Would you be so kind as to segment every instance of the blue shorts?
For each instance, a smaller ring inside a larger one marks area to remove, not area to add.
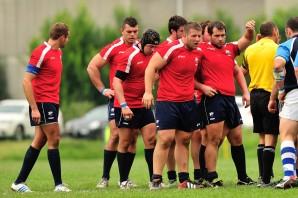
[[[41,116],[40,122],[41,123],[37,124],[32,120],[32,110],[30,106],[29,105],[29,110],[30,122],[31,126],[38,126],[53,123],[58,123],[59,107],[59,105],[54,103],[43,102],[41,103],[37,102],[37,106]]]
[[[115,119],[115,114],[114,110],[115,112],[114,107],[114,97],[108,100],[108,120],[110,121]]]
[[[198,103],[196,103],[196,109],[198,116],[199,125],[198,125],[197,129],[203,129],[207,126],[206,125],[204,117],[204,112],[203,103],[202,101]]]
[[[187,132],[192,132],[197,129],[198,129],[199,124],[198,117],[198,113],[196,110],[196,105],[195,101],[180,102],[158,101],[156,103],[156,119],[157,129],[159,130],[163,130],[172,129],[181,130]]]
[[[149,124],[154,123],[155,123],[155,120],[154,115],[151,109],[141,108],[131,108],[131,112],[132,111],[134,115],[131,120],[125,120],[122,115],[121,110],[121,108],[115,108],[115,121],[118,128],[125,128],[140,129]]]
[[[205,117],[206,126],[207,125],[224,121],[231,130],[241,124],[243,124],[241,115],[235,100],[235,96],[228,96],[220,94],[216,94],[215,96],[211,97],[204,96],[202,97],[203,107],[205,113],[204,117]]]

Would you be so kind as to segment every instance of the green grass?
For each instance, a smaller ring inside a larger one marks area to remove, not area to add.
[[[220,152],[220,156],[218,164],[218,170],[220,177],[224,182],[225,187],[217,189],[202,189],[188,190],[166,189],[155,192],[149,191],[147,186],[148,178],[147,167],[143,155],[142,141],[138,140],[138,148],[137,155],[130,176],[131,179],[136,182],[139,186],[135,189],[127,191],[120,191],[117,185],[118,175],[117,163],[114,163],[111,174],[110,187],[104,190],[98,190],[94,188],[102,172],[102,152],[104,144],[98,141],[63,139],[61,143],[61,150],[63,181],[69,185],[73,191],[67,194],[63,193],[53,193],[53,182],[46,155],[46,149],[44,149],[32,172],[29,177],[27,183],[35,192],[31,194],[20,195],[13,192],[8,188],[17,175],[21,165],[24,153],[30,142],[29,140],[20,142],[4,141],[0,141],[0,197],[98,197],[106,197],[110,198],[117,197],[167,197],[171,198],[180,197],[206,197],[210,198],[215,197],[242,197],[260,197],[264,198],[271,197],[296,197],[298,190],[294,189],[283,191],[271,189],[259,189],[253,186],[247,187],[236,187],[236,172],[231,158],[229,154],[229,145],[225,143]],[[247,160],[247,172],[252,178],[256,179],[258,174],[256,155],[256,151],[257,137],[249,132],[244,130],[244,137]],[[282,172],[280,158],[277,152],[274,168],[277,180],[282,176]],[[192,167],[190,164],[190,173],[192,178]]]

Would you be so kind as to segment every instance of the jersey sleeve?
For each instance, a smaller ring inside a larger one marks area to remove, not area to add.
[[[290,51],[287,45],[285,44],[287,43],[283,43],[279,45],[277,49],[276,56],[274,57],[279,57],[283,58],[287,63],[289,61],[290,53]]]
[[[157,49],[156,51],[162,58],[163,59],[167,62],[169,62],[169,61],[173,56],[173,55],[175,48],[170,44],[166,44],[168,45],[165,45]]]
[[[238,46],[238,41],[233,42],[229,43],[231,44],[231,47],[235,55],[235,57],[239,55],[240,55],[240,50]]]
[[[39,49],[41,48],[36,48],[36,50],[35,48],[31,54],[29,61],[29,62],[26,68],[26,72],[30,73],[35,74],[35,75],[39,73],[45,54],[43,55],[44,50]]]
[[[112,44],[109,44],[107,45],[101,50],[99,54],[100,54],[100,55],[105,61],[109,61],[111,58],[113,54],[113,51]]]

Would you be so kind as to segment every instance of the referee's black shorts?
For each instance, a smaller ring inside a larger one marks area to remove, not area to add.
[[[266,91],[262,89],[253,89],[251,92],[250,96],[251,100],[251,110],[253,121],[254,128],[254,133],[258,133],[269,134],[278,135],[279,133],[279,116],[278,112],[274,113],[270,113],[268,110],[268,105],[270,97],[270,92]],[[277,103],[278,105],[278,100]]]

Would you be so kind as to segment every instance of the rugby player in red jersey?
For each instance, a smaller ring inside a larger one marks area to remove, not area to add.
[[[222,186],[222,181],[217,178],[216,165],[218,148],[223,138],[227,134],[228,139],[233,146],[231,148],[233,159],[235,163],[238,175],[238,184],[242,184],[245,185],[255,183],[246,175],[245,158],[245,154],[242,142],[242,131],[241,129],[242,119],[234,98],[235,94],[234,76],[243,75],[240,71],[234,60],[237,55],[249,45],[253,38],[255,22],[249,20],[246,24],[246,30],[243,36],[237,42],[231,43],[225,43],[226,33],[226,27],[222,22],[214,21],[208,27],[208,31],[211,37],[209,43],[201,43],[199,46],[203,54],[201,62],[202,65],[201,70],[202,81],[204,85],[201,88],[204,94],[202,100],[206,114],[207,142],[205,156],[209,156],[206,159],[206,165],[208,170],[207,179],[209,186]],[[248,91],[243,94],[243,100],[246,105],[249,105],[249,94]],[[247,88],[242,87],[242,90],[247,90]],[[241,86],[246,83],[239,83]]]
[[[187,22],[187,20],[181,16],[175,15],[171,17],[170,18],[168,22],[168,30],[170,34],[165,41],[164,41],[157,47],[162,47],[176,40],[181,38],[184,32],[184,26]],[[167,161],[167,165],[168,171],[167,170],[168,182],[169,182],[167,187],[173,187],[177,186],[177,175],[175,170],[175,166],[176,164],[174,155],[175,147],[175,142],[173,142],[170,148]]]
[[[118,62],[119,55],[122,54],[136,42],[138,35],[138,24],[136,19],[132,17],[128,17],[123,20],[121,31],[122,36],[111,43],[105,46],[102,50],[93,57],[90,62],[87,69],[88,74],[93,84],[96,88],[101,94],[109,99],[108,112],[109,125],[110,129],[110,134],[108,142],[105,147],[104,152],[103,174],[101,179],[96,187],[99,188],[106,188],[109,183],[110,174],[110,170],[114,161],[116,157],[119,138],[118,129],[115,124],[114,101],[114,92],[112,82],[115,75],[116,69]],[[100,70],[108,63],[110,68],[109,74],[110,88],[106,88],[101,79]],[[135,132],[135,138],[131,141],[130,146],[129,152],[130,160],[129,159],[131,168],[135,155],[135,145],[137,136],[137,132]]]
[[[32,53],[24,76],[23,83],[24,92],[29,104],[30,124],[35,127],[35,134],[32,142],[25,155],[22,167],[16,181],[11,186],[11,190],[18,192],[32,192],[28,186],[25,183],[39,155],[40,151],[47,142],[48,148],[48,158],[55,185],[54,192],[68,192],[71,190],[62,183],[61,172],[61,166],[59,150],[60,131],[58,123],[59,106],[60,96],[59,98],[62,70],[62,48],[67,44],[69,37],[69,30],[66,24],[62,23],[56,23],[51,27],[49,40],[35,48]]]
[[[134,138],[134,131],[138,129],[141,131],[143,138],[145,150],[145,157],[148,167],[150,181],[153,173],[153,155],[156,139],[155,140],[156,128],[155,119],[152,110],[144,107],[142,103],[142,97],[145,91],[144,80],[144,76],[145,70],[151,58],[156,46],[159,44],[160,40],[159,34],[155,31],[149,28],[143,35],[139,44],[135,45],[129,49],[121,56],[113,82],[116,97],[114,102],[116,123],[119,129],[119,140],[117,157],[120,176],[120,189],[129,189],[128,178],[130,169],[127,163],[129,160],[128,149],[130,140]]]
[[[155,72],[158,71],[160,75],[156,106],[156,122],[158,130],[158,138],[153,157],[153,173],[151,189],[160,189],[162,181],[162,171],[167,160],[168,153],[171,146],[172,142],[176,141],[175,156],[178,168],[179,183],[178,188],[197,188],[198,186],[189,181],[188,164],[189,153],[188,148],[192,133],[198,123],[195,109],[194,92],[194,76],[197,69],[200,54],[197,48],[202,34],[200,25],[191,21],[184,26],[184,33],[182,38],[158,49],[151,59],[145,73],[145,92],[143,98],[143,103],[145,107],[149,109],[153,103],[153,99],[152,89],[154,81]]]

